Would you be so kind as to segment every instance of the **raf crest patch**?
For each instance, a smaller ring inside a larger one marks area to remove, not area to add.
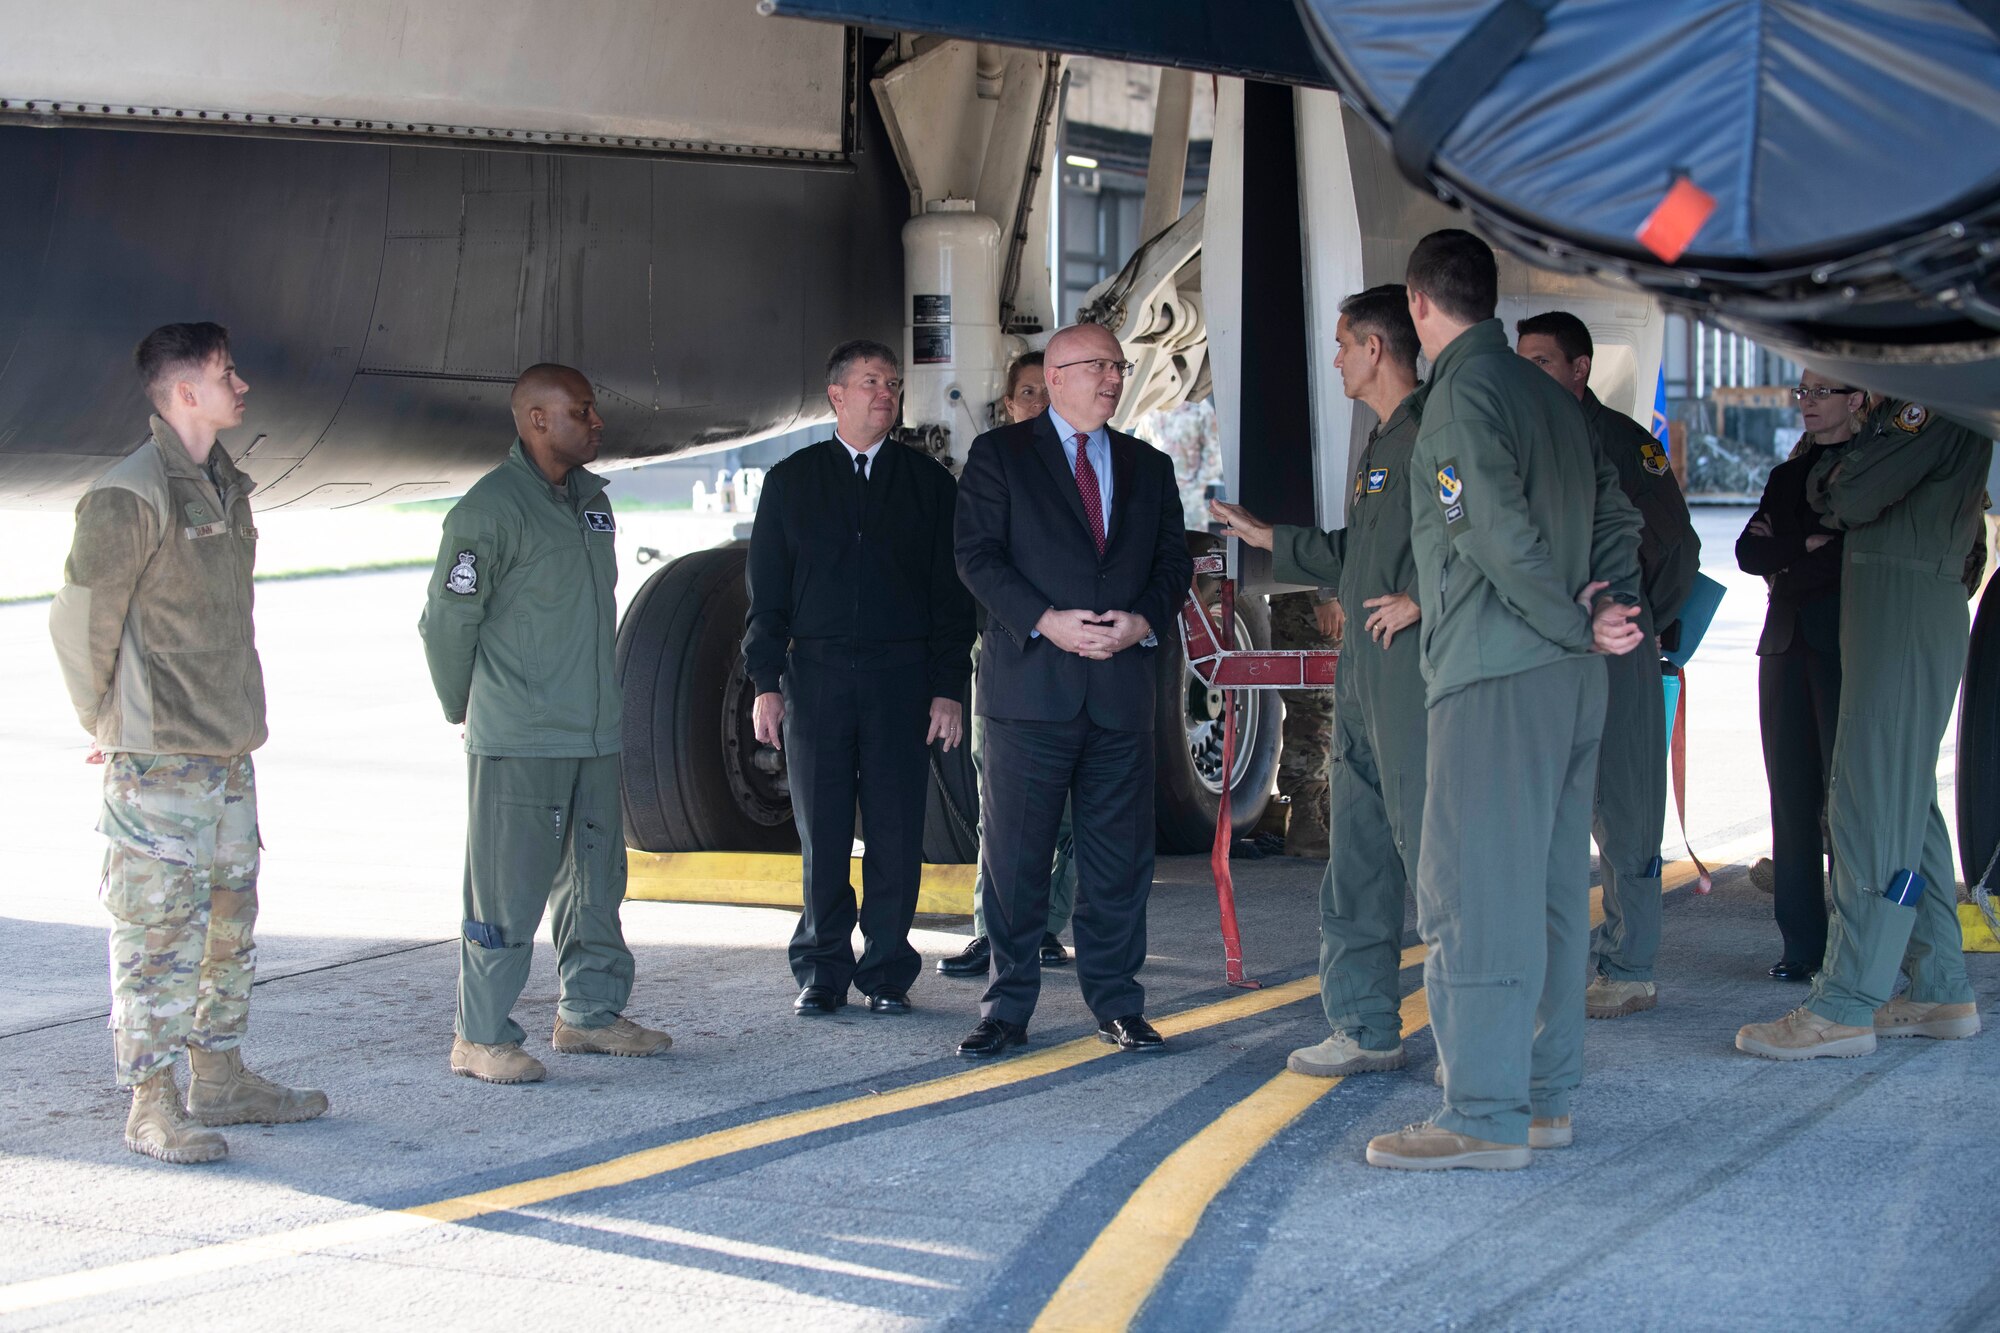
[[[1455,459],[1445,461],[1437,471],[1439,501],[1445,508],[1445,519],[1448,525],[1458,521],[1464,517],[1463,499],[1464,483],[1457,473],[1456,463]]]
[[[1657,439],[1649,438],[1641,446],[1640,450],[1642,466],[1652,475],[1665,475],[1670,467],[1670,458]]]
[[[1907,403],[1895,416],[1892,423],[1897,429],[1910,434],[1915,434],[1921,431],[1928,422],[1928,409],[1916,403]]]
[[[604,533],[611,533],[615,531],[614,521],[610,513],[605,511],[587,511],[583,511],[583,517],[590,531]]]
[[[1389,474],[1387,468],[1374,468],[1367,473],[1366,484],[1367,493],[1372,494],[1380,493],[1385,489]]]
[[[475,568],[476,556],[472,550],[462,550],[457,553],[456,560],[445,581],[445,588],[455,594],[466,596],[475,594],[478,589],[478,576]]]

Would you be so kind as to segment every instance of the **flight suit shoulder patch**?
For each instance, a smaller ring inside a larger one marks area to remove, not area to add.
[[[1892,418],[1892,423],[1896,429],[1908,434],[1915,434],[1921,431],[1928,422],[1928,408],[1913,402],[1907,404]]]
[[[1389,469],[1385,467],[1377,467],[1369,470],[1366,477],[1366,493],[1371,494],[1377,494],[1382,492],[1387,486],[1389,475]]]
[[[1445,521],[1448,525],[1456,523],[1464,517],[1464,482],[1460,475],[1456,458],[1442,461],[1437,471],[1438,499],[1444,510]]]
[[[1640,447],[1641,462],[1646,471],[1656,476],[1666,475],[1670,467],[1670,459],[1664,447],[1654,438],[1648,438]]]
[[[612,516],[608,511],[596,510],[585,510],[582,515],[590,531],[602,533],[615,533],[615,524]]]
[[[472,550],[463,549],[456,552],[456,559],[445,580],[445,589],[460,596],[471,596],[478,592],[478,573],[476,569],[477,554]]]

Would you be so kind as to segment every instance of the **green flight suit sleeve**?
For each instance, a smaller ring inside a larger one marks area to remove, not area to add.
[[[471,682],[482,629],[496,589],[513,561],[513,535],[496,516],[462,503],[446,514],[442,541],[419,626],[433,683],[448,723],[462,724],[466,719]]]
[[[1565,588],[1550,548],[1532,522],[1517,459],[1518,446],[1498,413],[1469,416],[1461,414],[1441,424],[1426,423],[1426,451],[1431,473],[1449,470],[1460,486],[1456,498],[1445,506],[1446,532],[1453,554],[1474,564],[1506,606],[1545,639],[1573,652],[1588,652],[1591,642],[1588,620],[1575,598],[1580,589]],[[1630,513],[1611,470],[1610,483],[1619,503]],[[1427,502],[1421,491],[1413,486],[1413,504]],[[1445,503],[1440,490],[1428,502]]]
[[[1643,525],[1640,514],[1621,486],[1617,468],[1601,449],[1593,448],[1596,489],[1589,581],[1607,583],[1604,595],[1640,596],[1641,588],[1641,567],[1639,557],[1639,540]],[[1585,647],[1592,641],[1586,620]]]
[[[1637,499],[1643,524],[1638,555],[1641,574],[1641,593],[1657,627],[1663,630],[1674,624],[1694,585],[1700,566],[1700,541],[1680,487],[1671,473],[1651,477]]]
[[[1277,525],[1273,531],[1273,577],[1279,581],[1331,588],[1338,586],[1342,575],[1346,530],[1325,531],[1303,525]]]
[[[1883,404],[1860,437],[1845,450],[1831,451],[1816,464],[1807,481],[1807,498],[1813,509],[1825,516],[1827,525],[1849,531],[1871,523],[1892,505],[1906,497],[1944,461],[1951,435],[1964,429],[1924,409],[1893,401]],[[1912,411],[1923,414],[1915,431],[1907,426]]]
[[[77,504],[74,541],[65,568],[65,581],[51,608],[50,627],[66,688],[84,730],[95,731],[102,702],[110,694],[123,638],[126,617],[139,580],[162,542],[161,524],[154,508],[135,492],[115,485],[89,490]]]

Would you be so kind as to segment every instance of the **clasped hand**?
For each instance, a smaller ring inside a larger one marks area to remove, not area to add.
[[[1140,642],[1153,632],[1144,616],[1125,611],[1051,610],[1043,612],[1034,629],[1059,649],[1093,660],[1106,660],[1116,653]]]
[[[1604,580],[1588,584],[1576,599],[1591,615],[1592,651],[1606,655],[1624,655],[1637,647],[1647,638],[1636,621],[1641,609],[1636,605],[1626,605],[1609,598],[1597,603],[1597,595],[1609,586]]]

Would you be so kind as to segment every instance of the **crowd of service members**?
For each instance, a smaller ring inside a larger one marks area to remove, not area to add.
[[[1321,895],[1321,992],[1331,1035],[1289,1057],[1295,1071],[1324,1078],[1404,1066],[1397,976],[1406,890],[1415,895],[1443,1105],[1430,1120],[1371,1140],[1374,1166],[1512,1168],[1570,1142],[1585,1017],[1618,1018],[1655,1007],[1666,738],[1659,653],[1674,646],[1700,554],[1661,445],[1590,392],[1591,335],[1560,310],[1502,327],[1493,252],[1469,233],[1442,230],[1414,247],[1404,282],[1351,295],[1340,308],[1336,368],[1377,422],[1357,463],[1343,530],[1275,526],[1216,501],[1224,530],[1273,552],[1278,578],[1331,589],[1345,641],[1335,694],[1330,853]],[[757,739],[784,752],[803,853],[803,909],[789,949],[800,1016],[836,1014],[856,991],[873,1014],[906,1014],[922,962],[911,945],[931,747],[969,744],[983,777],[974,938],[941,972],[990,978],[960,1056],[988,1059],[1025,1044],[1043,969],[1072,961],[1103,1041],[1135,1053],[1163,1050],[1139,981],[1153,871],[1156,659],[1192,579],[1174,474],[1165,456],[1111,427],[1132,367],[1107,328],[1076,324],[1009,370],[1004,425],[975,439],[961,475],[888,438],[901,415],[899,357],[874,341],[836,347],[826,368],[835,432],[769,471],[752,533],[745,652]],[[263,684],[251,626],[252,489],[216,438],[242,421],[246,393],[219,325],[159,328],[138,347],[138,371],[155,408],[150,438],[87,491],[51,626],[68,688],[104,762],[115,1069],[133,1095],[126,1145],[172,1163],[223,1157],[217,1125],[311,1119],[329,1109],[325,1094],[277,1085],[243,1066],[259,867],[252,751],[264,740]],[[1933,766],[1963,659],[1967,559],[1978,534],[1989,442],[1911,402],[1879,402],[1808,371],[1798,391],[1809,434],[1772,480],[1738,556],[1773,583],[1761,681],[1784,958],[1772,974],[1813,982],[1804,1006],[1738,1033],[1742,1051],[1783,1059],[1864,1054],[1879,1036],[1968,1037],[1980,1026],[1963,963]],[[655,1055],[672,1041],[626,1017],[634,965],[619,922],[626,873],[619,793],[620,698],[613,662],[616,519],[592,463],[604,428],[585,374],[537,364],[513,388],[513,449],[448,514],[420,625],[435,691],[467,747],[469,812],[453,1072],[498,1084],[545,1077],[512,1017],[542,915],[551,914],[560,986],[551,1048],[562,1054]],[[1591,836],[1601,848],[1603,922],[1590,927]],[[1831,837],[1833,915],[1821,906],[1822,826]],[[857,807],[865,846],[859,899],[849,863]]]

